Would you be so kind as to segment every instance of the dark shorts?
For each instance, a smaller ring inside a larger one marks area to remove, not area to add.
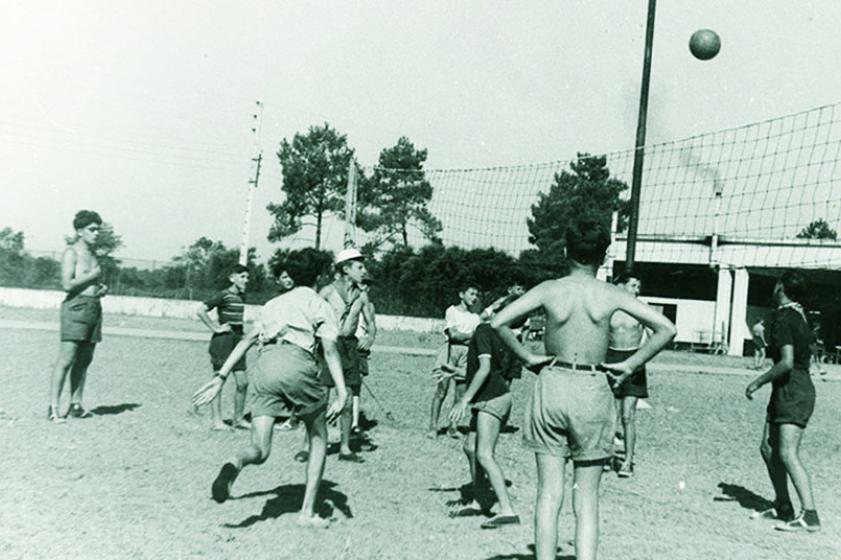
[[[99,297],[77,295],[62,302],[60,312],[60,341],[66,341],[96,343],[101,342],[102,316],[102,310]]]
[[[760,340],[753,340],[753,344],[755,349],[758,350],[763,350],[766,348],[766,344],[764,343]]]
[[[360,375],[364,377],[369,375],[369,365],[368,361],[371,354],[370,348],[369,350],[358,350],[359,360],[358,368]]]
[[[211,363],[214,371],[218,371],[223,365],[234,348],[242,338],[242,330],[233,330],[225,333],[214,333],[211,339],[209,347],[209,351],[211,358]],[[244,354],[241,359],[235,364],[232,371],[246,371],[246,357]]]
[[[345,383],[349,390],[353,394],[359,394],[359,387],[362,381],[360,371],[360,357],[358,347],[358,339],[355,337],[338,337],[336,341],[337,348],[339,353],[344,376]],[[325,363],[324,362],[321,373],[321,379],[323,384],[328,387],[335,387],[333,380]]]
[[[263,346],[251,371],[251,417],[263,416],[304,417],[319,413],[327,408],[327,390],[319,379],[320,365],[310,353],[291,343],[280,342]]]
[[[542,369],[534,385],[532,395],[526,408],[523,442],[525,447],[537,453],[548,454],[571,459],[578,462],[598,461],[612,456],[615,421],[615,400],[603,372],[575,371],[557,366],[548,366]]]
[[[490,399],[472,403],[472,412],[469,427],[471,432],[477,431],[477,419],[479,411],[495,417],[500,421],[501,427],[505,426],[510,415],[512,407],[512,398],[510,393],[506,393],[497,397]]]
[[[808,372],[803,370],[792,370],[788,375],[788,382],[772,388],[767,411],[766,422],[773,424],[794,424],[803,428],[807,426],[809,420],[814,411],[816,398],[815,389]]]
[[[647,385],[647,375],[645,365],[639,368],[621,385],[617,387],[613,385],[612,379],[608,378],[615,397],[620,398],[628,397],[647,398],[649,395]],[[608,349],[605,359],[605,363],[615,363],[622,362],[635,353],[638,350],[622,350]]]

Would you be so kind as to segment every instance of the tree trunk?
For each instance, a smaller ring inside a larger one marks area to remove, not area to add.
[[[404,246],[408,246],[408,236],[406,224],[405,222],[401,224],[401,232]]]
[[[321,237],[322,221],[322,212],[318,211],[316,218],[317,218],[316,228],[316,232],[315,247],[318,251],[320,248]]]

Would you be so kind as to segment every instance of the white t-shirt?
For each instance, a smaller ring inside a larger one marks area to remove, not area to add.
[[[297,287],[269,301],[263,306],[258,323],[260,330],[260,341],[267,342],[275,339],[286,341],[296,345],[311,353],[315,350],[316,337],[335,341],[339,332],[335,314],[331,306],[312,289],[307,287]]]
[[[453,330],[470,335],[472,335],[476,328],[481,323],[481,319],[478,314],[460,309],[458,306],[453,305],[448,308],[445,313],[445,320],[446,328],[451,331]]]

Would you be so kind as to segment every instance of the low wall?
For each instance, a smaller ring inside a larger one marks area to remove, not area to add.
[[[102,299],[104,313],[156,317],[194,319],[199,301],[127,296],[108,296]],[[0,306],[45,309],[58,309],[65,296],[65,292],[53,290],[40,290],[0,287]],[[397,316],[378,314],[376,318],[378,327],[385,330],[399,330],[421,332],[443,332],[444,320],[435,319]],[[246,321],[253,321],[258,317],[260,305],[246,305],[245,314]]]

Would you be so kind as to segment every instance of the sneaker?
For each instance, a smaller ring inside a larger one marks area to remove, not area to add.
[[[816,532],[820,531],[821,527],[819,520],[816,519],[810,523],[806,521],[805,515],[801,513],[802,514],[792,520],[785,523],[775,525],[774,529],[779,531],[790,532]]]
[[[760,519],[771,520],[790,521],[794,519],[794,514],[792,509],[782,509],[778,512],[775,506],[762,511],[756,511],[751,514],[750,518],[754,520]]]
[[[85,410],[79,402],[71,404],[67,414],[68,417],[73,418],[80,418],[82,419],[94,417],[93,413],[86,409]]]

